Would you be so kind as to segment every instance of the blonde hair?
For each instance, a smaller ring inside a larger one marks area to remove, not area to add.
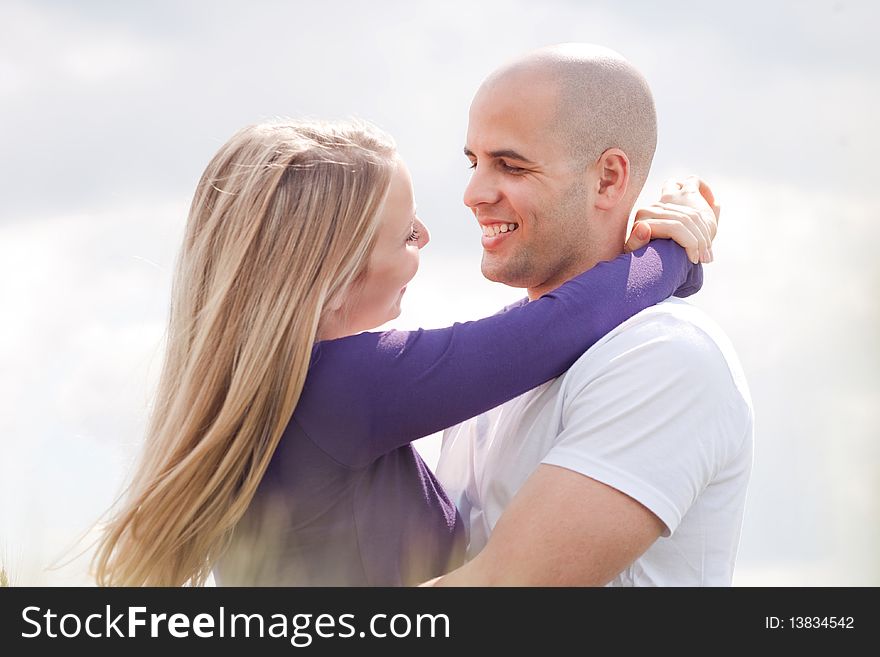
[[[248,508],[301,394],[320,320],[328,299],[339,298],[364,271],[377,231],[378,216],[396,166],[394,142],[377,128],[362,122],[287,122],[253,125],[238,132],[215,155],[200,180],[192,203],[174,278],[166,355],[139,465],[118,507],[104,529],[93,563],[98,585],[155,586],[202,585],[227,544],[233,528]]]

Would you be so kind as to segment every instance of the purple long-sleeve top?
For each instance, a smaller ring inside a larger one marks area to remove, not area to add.
[[[598,339],[636,313],[674,294],[685,297],[701,288],[702,269],[689,263],[682,248],[669,240],[655,240],[641,250],[597,265],[529,304],[524,300],[488,318],[434,330],[368,332],[315,344],[302,395],[250,507],[236,529],[230,548],[214,569],[217,585],[345,586],[360,585],[386,586],[413,585],[461,565],[464,553],[464,529],[458,512],[410,442],[491,409],[563,373]]]

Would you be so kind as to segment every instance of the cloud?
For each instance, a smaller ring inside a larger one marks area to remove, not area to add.
[[[62,576],[38,571],[109,505],[140,442],[146,415],[146,405],[160,359],[172,264],[186,211],[186,203],[172,202],[149,207],[123,207],[92,213],[0,225],[0,283],[4,307],[11,310],[0,325],[0,392],[4,409],[0,416],[3,456],[0,460],[1,540],[14,549],[24,546],[19,561],[22,583]]]

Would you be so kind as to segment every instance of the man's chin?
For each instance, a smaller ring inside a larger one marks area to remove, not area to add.
[[[483,267],[481,267],[481,272],[484,277],[488,280],[494,282],[504,282],[495,274],[494,270]]]
[[[487,262],[485,255],[481,264],[481,273],[487,280],[503,284],[511,287],[520,288],[525,288],[529,287],[528,282],[523,280],[526,277],[517,276],[504,267],[499,265],[500,263]]]

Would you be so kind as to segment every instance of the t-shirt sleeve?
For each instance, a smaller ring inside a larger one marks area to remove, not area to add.
[[[561,374],[590,346],[627,318],[677,292],[697,290],[702,280],[701,267],[690,264],[682,248],[668,240],[656,240],[641,250],[599,264],[531,303],[517,304],[494,316],[437,330],[369,332],[317,344],[296,413],[299,424],[316,444],[342,464],[359,467],[398,447],[479,414]]]
[[[652,511],[665,524],[664,537],[673,533],[702,490],[742,448],[749,411],[732,378],[724,358],[714,341],[695,326],[672,325],[663,330],[635,330],[616,336],[601,346],[608,353],[594,353],[581,369],[579,362],[566,376],[575,383],[565,392],[561,429],[555,444],[541,462],[573,470],[606,484],[630,496]],[[611,344],[620,338],[625,344]]]

